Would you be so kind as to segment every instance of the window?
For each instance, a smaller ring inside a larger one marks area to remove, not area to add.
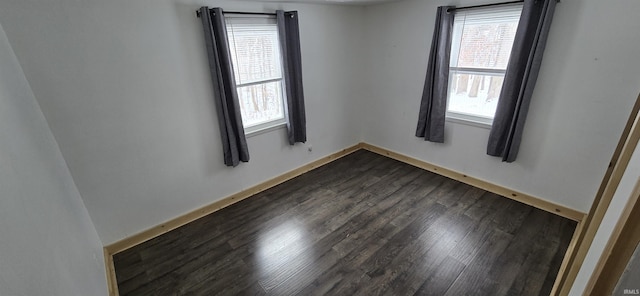
[[[243,125],[247,134],[285,123],[282,65],[277,25],[275,18],[262,18],[228,17],[226,21],[230,49]]]
[[[465,11],[456,13],[453,27],[450,66],[447,112],[447,117],[484,124],[491,125],[492,123],[510,55],[521,12],[523,5],[512,5],[503,7],[471,11]]]

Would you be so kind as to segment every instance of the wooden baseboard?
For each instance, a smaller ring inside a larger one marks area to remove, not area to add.
[[[560,292],[563,276],[568,272],[570,261],[571,255],[577,250],[578,246],[578,240],[579,236],[583,229],[585,220],[581,220],[583,221],[578,222],[576,229],[574,231],[572,238],[563,258],[560,268],[558,272],[551,291],[549,295],[558,295]]]
[[[268,189],[335,160],[345,156],[360,149],[361,145],[357,144],[312,162],[259,184],[198,209],[146,230],[105,247],[106,251],[112,255],[118,253],[177,228],[226,207],[236,203],[258,193]]]
[[[113,255],[108,252],[107,248],[103,248],[104,259],[106,272],[107,284],[109,296],[119,296],[115,270],[113,259]]]
[[[375,153],[395,159],[403,162],[426,170],[473,186],[523,203],[555,214],[578,222],[582,221],[586,214],[564,206],[560,205],[504,187],[448,169],[436,165],[380,147],[365,143],[361,143],[360,147]]]

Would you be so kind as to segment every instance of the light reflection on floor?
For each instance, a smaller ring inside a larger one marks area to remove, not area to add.
[[[256,257],[258,268],[261,278],[274,278],[273,272],[277,271],[281,276],[290,277],[301,267],[313,261],[312,256],[313,252],[309,252],[310,244],[310,240],[304,225],[295,219],[291,219],[284,222],[275,227],[265,231],[259,236],[257,244]],[[270,283],[261,281],[260,283],[269,287]]]

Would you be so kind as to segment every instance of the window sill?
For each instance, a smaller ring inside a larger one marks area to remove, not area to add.
[[[446,121],[472,126],[488,129],[491,129],[492,125],[492,124],[475,120],[466,118],[462,118],[448,115],[446,117]]]
[[[246,137],[250,137],[254,136],[273,131],[279,129],[285,128],[286,126],[286,122],[281,122],[273,125],[261,128],[248,132],[244,133]]]

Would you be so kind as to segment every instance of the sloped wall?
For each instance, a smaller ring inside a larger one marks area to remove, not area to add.
[[[59,149],[1,26],[0,27],[0,295],[108,295],[101,243]]]

